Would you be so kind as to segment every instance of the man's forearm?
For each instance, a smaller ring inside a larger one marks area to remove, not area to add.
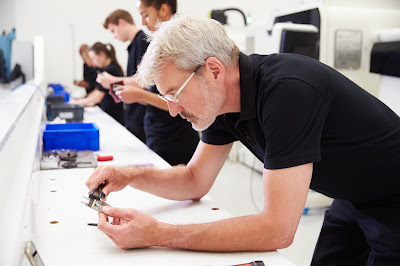
[[[125,175],[131,178],[130,186],[137,189],[171,200],[188,200],[199,199],[207,193],[209,188],[207,188],[205,184],[199,184],[188,167],[184,166],[176,166],[169,169],[160,170],[149,168],[121,168],[120,171]]]
[[[148,104],[153,106],[159,109],[163,110],[167,112],[169,111],[167,103],[159,97],[158,96],[156,93],[150,92],[146,90],[142,90],[141,92],[141,96],[139,98],[139,102],[141,102],[143,104]]]
[[[129,77],[124,77],[123,80],[125,85],[129,85],[137,87],[140,87],[136,81],[136,77],[134,76],[127,76]]]
[[[246,216],[228,219],[210,223],[190,225],[178,225],[160,224],[158,233],[154,240],[154,245],[173,248],[206,251],[226,252],[241,251],[263,251],[274,250],[287,247],[292,243],[294,234],[293,230],[287,229],[277,221],[273,222],[273,219],[269,219],[265,214],[258,214],[256,215]]]

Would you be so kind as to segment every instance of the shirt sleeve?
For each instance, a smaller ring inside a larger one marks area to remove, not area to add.
[[[104,86],[103,88],[101,84],[96,82],[96,88],[100,91],[108,93],[108,89],[105,89]]]
[[[312,162],[318,162],[321,158],[320,143],[325,120],[329,104],[327,104],[319,90],[306,82],[296,79],[285,79],[276,82],[267,90],[261,95],[263,106],[259,111],[260,121],[266,141],[264,161],[264,167],[267,169],[278,169],[291,167]]]
[[[110,74],[114,76],[123,76],[123,75],[114,63],[112,63],[102,70],[103,71],[108,72]],[[101,92],[109,93],[109,88],[104,88],[101,84],[96,82],[96,86],[98,90],[103,91]]]

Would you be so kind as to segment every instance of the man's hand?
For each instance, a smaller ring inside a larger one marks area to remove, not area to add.
[[[120,249],[141,248],[156,245],[157,243],[157,231],[161,223],[150,216],[140,211],[133,209],[124,209],[109,207],[107,206],[102,208],[102,213],[99,213],[98,229],[105,233]],[[113,222],[110,224],[107,217],[113,217]]]
[[[86,186],[91,190],[97,188],[101,183],[105,182],[105,185],[102,190],[107,196],[112,192],[119,191],[126,187],[129,184],[130,180],[129,176],[127,176],[119,169],[115,167],[110,166],[106,166],[100,165],[95,170],[90,176],[86,182]]]
[[[100,83],[103,88],[108,89],[110,88],[110,84],[113,83],[118,82],[116,81],[121,81],[121,78],[119,77],[114,76],[110,74],[109,73],[105,71],[98,74],[97,75],[96,82]]]
[[[124,102],[129,104],[134,103],[141,103],[141,98],[145,90],[142,89],[134,86],[124,85],[126,86],[121,86],[119,90],[114,93]]]

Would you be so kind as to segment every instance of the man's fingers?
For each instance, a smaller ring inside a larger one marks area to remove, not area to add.
[[[99,213],[99,216],[98,229],[105,233],[105,234],[111,238],[111,236],[115,230],[113,227],[113,225],[109,223],[108,219],[106,215],[102,213]]]
[[[132,209],[114,208],[115,207],[104,206],[102,209],[103,214],[107,215],[108,216],[115,217],[119,218],[123,220],[132,220],[134,215],[134,210]]]
[[[97,167],[92,174],[91,174],[86,182],[86,186],[90,189],[96,188],[99,186],[95,184],[93,184],[95,180],[94,180],[95,178],[102,169],[103,167],[103,165],[101,165]]]
[[[105,194],[107,197],[111,191],[110,184],[112,182],[107,181],[112,175],[112,170],[106,167],[103,167],[100,171],[96,178],[96,184],[100,185],[102,183],[105,181],[106,181],[106,183],[102,190]]]
[[[111,176],[112,178],[112,169],[109,168],[111,167],[102,166],[98,166],[96,169],[89,178],[86,184],[89,188],[89,190],[95,189],[101,184],[106,181],[106,184],[102,190],[105,194],[107,197],[111,191],[112,191],[110,185],[111,182],[108,181]]]
[[[119,225],[120,224],[120,220],[123,220],[117,217],[113,217],[113,219],[112,224],[115,225]]]

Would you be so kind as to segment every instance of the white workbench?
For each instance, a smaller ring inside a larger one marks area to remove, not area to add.
[[[155,247],[142,249],[121,250],[104,234],[94,226],[87,225],[88,222],[98,222],[97,213],[80,203],[88,191],[85,182],[94,169],[90,168],[47,170],[35,172],[33,179],[37,184],[35,191],[37,198],[33,215],[35,219],[33,240],[43,261],[46,266],[79,265],[217,265],[234,265],[259,260],[264,261],[265,265],[294,265],[277,251],[265,252],[252,252],[222,253],[200,252]],[[173,224],[184,224],[210,222],[232,217],[229,213],[221,209],[219,205],[206,195],[200,202],[186,201],[173,201],[164,199],[128,187],[121,191],[113,193],[107,198],[107,202],[114,207],[129,208],[135,208],[144,212],[161,221]],[[114,120],[98,108],[90,108],[85,110],[85,122],[95,122],[100,129],[100,150],[97,154],[114,156],[114,160],[104,164],[125,165],[151,163],[160,168],[166,168],[170,166]]]

